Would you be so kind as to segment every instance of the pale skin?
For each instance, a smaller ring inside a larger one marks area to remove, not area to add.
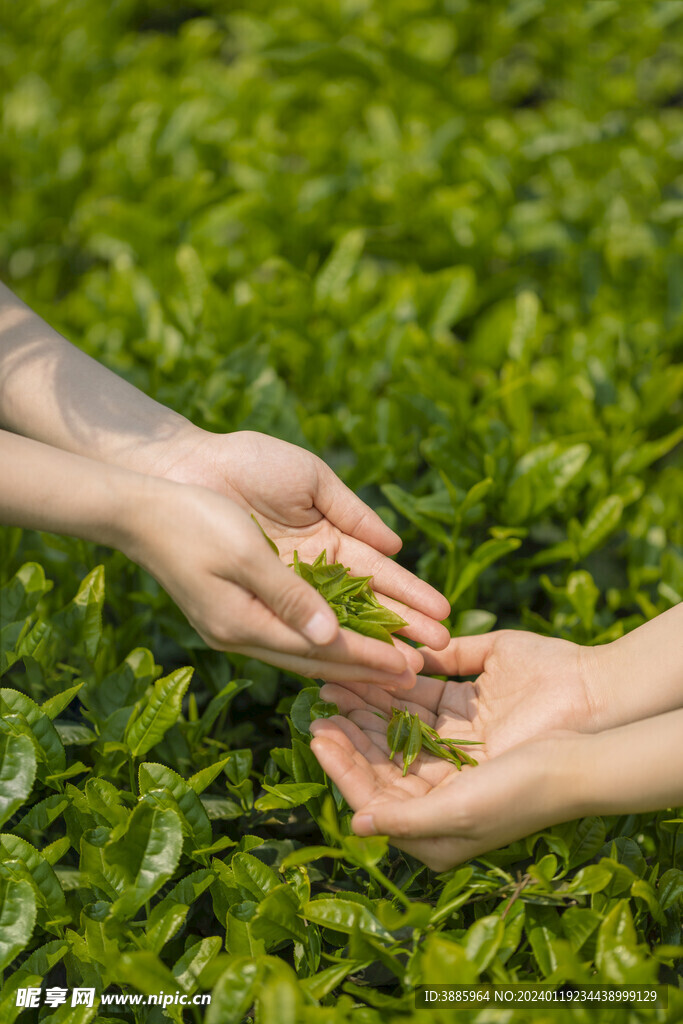
[[[379,598],[407,621],[404,636],[440,649],[448,643],[448,633],[440,621],[450,613],[447,601],[435,590],[390,559],[402,546],[399,537],[316,456],[294,445],[252,432],[211,434],[153,400],[73,346],[0,283],[0,464],[3,476],[0,522],[73,535],[117,547],[157,578],[204,639],[214,648],[246,654],[309,677],[332,675],[346,683],[362,679],[393,689],[411,688],[424,659],[416,649],[398,639],[395,647],[340,628],[327,602],[289,568],[295,548],[304,560],[312,560],[322,549],[360,575],[371,575]],[[278,545],[280,559],[272,552],[251,515]]]
[[[679,605],[605,647],[589,648],[520,631],[507,631],[452,640],[444,652],[424,652],[426,672],[478,678],[473,682],[419,677],[416,687],[403,700],[367,685],[328,683],[321,690],[321,697],[338,705],[341,715],[313,722],[312,750],[355,812],[351,825],[358,835],[387,834],[392,843],[439,871],[551,825],[585,815],[642,812],[683,805],[683,605]],[[480,765],[459,770],[447,761],[421,753],[403,778],[400,755],[390,761],[385,728],[393,707],[408,708],[445,737],[481,741],[481,747],[466,747]]]

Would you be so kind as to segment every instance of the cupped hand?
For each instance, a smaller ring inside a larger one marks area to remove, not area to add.
[[[393,688],[409,688],[415,683],[415,673],[422,663],[422,656],[407,644],[398,647],[339,628],[336,616],[324,598],[278,559],[247,511],[228,498],[203,487],[138,476],[141,493],[131,497],[132,525],[121,549],[156,578],[211,647],[252,656],[304,676],[321,677],[331,674],[348,684],[360,679]]]
[[[215,434],[193,428],[192,435],[175,449],[181,454],[161,468],[166,479],[201,485],[227,497],[255,517],[277,546],[283,563],[290,565],[295,549],[303,561],[313,561],[324,548],[330,561],[342,561],[354,575],[372,576],[372,585],[380,601],[403,617],[408,624],[401,632],[407,637],[436,649],[446,646],[450,635],[441,622],[450,612],[447,600],[436,590],[388,558],[400,550],[401,539],[383,523],[380,517],[354,494],[319,457],[295,445],[250,430],[226,434]],[[412,648],[399,643],[398,648],[413,666],[422,664]],[[366,645],[364,641],[357,646],[360,653]]]
[[[431,869],[442,872],[463,861],[492,850],[545,827],[579,816],[582,812],[580,787],[572,784],[579,734],[557,731],[520,744],[489,760],[485,751],[476,754],[480,765],[460,769],[434,756],[420,754],[404,778],[399,762],[389,760],[384,730],[360,726],[348,718],[337,716],[312,722],[314,737],[311,747],[325,772],[335,783],[355,813],[351,825],[358,835],[386,834],[392,844],[425,862]],[[437,730],[444,736],[450,735],[450,728]],[[479,749],[468,747],[470,755]]]
[[[409,708],[442,734],[482,742],[483,757],[491,758],[521,742],[556,729],[590,732],[597,731],[595,687],[597,649],[584,647],[570,642],[523,631],[502,630],[484,635],[453,638],[443,652],[421,648],[424,661],[423,675],[411,694]],[[391,714],[391,699],[384,694],[376,694],[360,682],[344,689],[329,683],[321,693],[355,721],[360,714],[364,724],[378,723],[377,717],[367,718],[366,711],[371,710]],[[426,678],[426,673],[459,677],[476,676],[474,682]]]
[[[426,671],[478,677],[475,682],[436,679],[421,676],[405,701],[361,683],[326,684],[320,696],[338,706],[342,715],[313,722],[313,751],[356,813],[352,824],[359,834],[387,833],[393,842],[439,870],[578,813],[571,785],[572,770],[570,753],[581,734],[596,729],[591,686],[593,667],[590,649],[524,632],[502,631],[486,635],[453,639],[444,652],[423,651]],[[422,752],[403,778],[400,755],[389,761],[385,730],[393,707],[407,708],[445,737],[481,742],[481,746],[467,749],[480,762],[477,768],[458,769],[447,761]]]

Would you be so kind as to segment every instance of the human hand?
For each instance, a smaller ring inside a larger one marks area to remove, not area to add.
[[[593,731],[595,724],[593,703],[594,649],[522,631],[505,630],[483,635],[455,638],[441,653],[422,649],[426,672],[463,676],[477,675],[475,683],[420,677],[405,702],[361,683],[338,685],[330,682],[321,689],[321,698],[337,704],[342,716],[314,722],[312,750],[355,811],[354,828],[364,834],[369,818],[373,819],[372,831],[388,832],[394,843],[439,870],[574,814],[575,808],[565,783],[571,771],[556,777],[548,765],[558,766],[578,733]],[[406,707],[445,737],[481,742],[482,746],[467,750],[481,763],[476,769],[459,769],[449,762],[422,752],[403,778],[400,755],[389,761],[385,725],[394,706]]]
[[[276,544],[282,561],[290,565],[295,549],[302,560],[312,561],[326,548],[329,561],[342,561],[354,575],[372,576],[372,586],[381,602],[402,616],[408,624],[400,633],[411,639],[438,649],[448,642],[448,632],[439,621],[449,615],[449,604],[441,594],[387,557],[401,549],[401,539],[383,523],[379,516],[346,487],[321,459],[297,446],[250,430],[221,435],[192,428],[184,438],[176,438],[156,470],[167,479],[200,485],[226,496],[255,517]],[[423,660],[414,650],[398,641],[397,646],[410,665],[419,669]],[[356,643],[360,654],[366,645]]]
[[[397,846],[439,871],[557,823],[585,815],[639,813],[680,806],[683,799],[683,748],[680,742],[683,726],[683,708],[595,733],[556,728],[510,746],[499,744],[499,752],[493,756],[487,742],[475,752],[480,765],[459,770],[452,763],[421,753],[403,777],[399,759],[389,760],[385,725],[374,712],[378,707],[388,716],[392,706],[408,707],[445,737],[483,739],[487,733],[467,729],[471,721],[452,711],[443,694],[456,685],[420,677],[408,700],[399,702],[376,689],[327,685],[320,692],[325,699],[337,701],[347,715],[313,721],[311,750],[355,812],[351,825],[358,835],[384,834]]]
[[[500,630],[488,634],[453,638],[445,650],[437,652],[423,649],[425,675],[476,676],[475,682],[432,683],[432,690],[442,687],[436,712],[450,716],[451,723],[460,721],[464,739],[471,733],[485,742],[488,756],[492,757],[523,741],[555,729],[568,729],[580,732],[597,732],[600,704],[597,682],[600,671],[600,648],[585,647],[565,640],[541,636],[528,631]]]
[[[129,474],[127,480],[134,489],[128,501],[130,523],[121,525],[116,545],[157,579],[210,646],[254,657],[302,675],[319,677],[330,674],[348,683],[361,679],[393,688],[411,687],[423,657],[405,643],[401,648],[339,628],[335,615],[325,599],[277,558],[247,511],[231,500],[203,487],[174,483],[153,477]]]
[[[531,633],[508,630],[477,636],[454,638],[443,652],[423,650],[426,672],[478,677],[474,683],[421,677],[405,702],[361,683],[340,685],[329,683],[321,689],[321,698],[337,704],[342,715],[314,722],[312,750],[356,813],[353,828],[364,833],[371,818],[371,831],[387,832],[395,844],[439,870],[574,814],[575,809],[565,785],[571,771],[556,778],[548,766],[562,764],[560,753],[571,750],[573,734],[593,729],[592,681],[594,676],[593,649]],[[462,768],[422,752],[403,778],[400,755],[389,761],[385,720],[377,717],[376,711],[389,718],[393,706],[406,707],[445,737],[479,741],[483,746],[468,750],[480,763],[476,769]]]
[[[522,837],[534,831],[582,814],[581,787],[576,781],[580,735],[567,730],[551,732],[525,741],[491,758],[486,744],[467,750],[479,760],[478,766],[459,769],[451,762],[421,752],[403,777],[400,754],[390,761],[385,729],[392,706],[406,707],[445,737],[464,739],[480,738],[469,722],[443,700],[443,690],[459,686],[421,677],[405,701],[371,687],[347,689],[336,685],[325,685],[320,692],[324,699],[337,702],[346,715],[313,721],[311,727],[314,737],[310,746],[319,762],[355,812],[351,825],[358,835],[387,834],[391,842],[438,871]],[[380,720],[375,713],[379,707],[388,718]]]

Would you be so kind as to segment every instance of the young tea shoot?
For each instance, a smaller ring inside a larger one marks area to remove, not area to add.
[[[351,576],[348,568],[338,562],[328,564],[326,550],[323,550],[313,563],[302,562],[295,550],[293,566],[296,573],[314,587],[328,602],[333,609],[340,624],[344,627],[389,643],[393,643],[391,634],[407,625],[404,619],[381,604],[370,587],[371,576],[363,577]]]
[[[392,761],[396,753],[401,753],[403,757],[403,777],[407,774],[408,769],[415,760],[422,749],[435,756],[447,760],[456,765],[457,769],[461,770],[464,764],[475,766],[479,763],[460,747],[472,745],[480,745],[480,741],[454,739],[442,737],[433,729],[421,720],[418,714],[411,714],[407,709],[401,710],[394,707],[387,729],[387,740],[390,751],[389,757]]]

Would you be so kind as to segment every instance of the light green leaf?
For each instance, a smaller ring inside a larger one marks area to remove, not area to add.
[[[3,971],[28,944],[32,935],[37,913],[35,894],[29,882],[21,880],[16,882],[9,879],[0,877],[0,971]]]
[[[55,615],[52,620],[53,624],[65,632],[71,643],[82,643],[85,652],[90,661],[95,658],[102,633],[102,610],[105,593],[104,567],[100,565],[91,571],[83,580],[75,597],[63,610]]]
[[[46,700],[39,708],[49,719],[53,720],[59,716],[71,703],[75,697],[83,687],[84,683],[79,683],[74,686],[63,691]]]
[[[325,897],[309,901],[302,909],[303,916],[309,921],[324,927],[349,934],[358,929],[361,933],[376,936],[387,941],[391,941],[391,935],[366,906],[352,901],[344,897],[332,898]]]
[[[119,839],[111,841],[104,847],[104,859],[124,882],[122,893],[112,906],[112,915],[121,918],[131,917],[147,901],[172,877],[179,862],[183,843],[182,826],[179,816],[172,810],[158,810],[145,803],[139,803],[133,812],[125,832]]]
[[[505,928],[503,919],[497,915],[488,915],[477,920],[468,930],[464,938],[464,946],[468,958],[477,968],[481,972],[485,970],[494,958],[503,938]]]
[[[48,773],[58,773],[66,769],[66,757],[64,748],[52,722],[31,698],[17,690],[2,688],[0,692],[0,712],[7,726],[19,734],[27,735],[34,740],[34,745],[39,758],[38,773],[43,780]]]
[[[54,870],[42,854],[29,843],[15,835],[5,833],[0,835],[0,866],[5,874],[13,878],[28,877],[34,885],[39,909],[42,909],[41,918],[45,922],[44,926],[49,930],[54,930],[63,920],[66,910],[65,897]]]
[[[213,961],[222,948],[222,941],[218,936],[205,938],[191,945],[176,962],[172,970],[173,975],[178,985],[187,992],[192,993],[196,991],[198,979],[206,966]]]
[[[496,561],[519,548],[522,542],[517,537],[507,539],[493,539],[484,542],[473,552],[458,579],[452,592],[446,596],[450,603],[454,603],[479,576],[483,571]]]
[[[4,824],[28,798],[32,790],[36,773],[36,759],[33,745],[27,736],[0,732],[0,825]]]
[[[254,806],[256,810],[267,810],[292,808],[303,804],[326,791],[326,785],[315,783],[283,783],[275,785],[270,785],[264,782],[263,787],[266,791],[266,795],[256,800]]]
[[[246,1012],[253,1003],[261,974],[259,962],[247,957],[235,957],[216,983],[212,991],[212,1000],[206,1014],[205,1024],[240,1024]]]
[[[212,840],[212,831],[210,822],[205,810],[196,792],[173,770],[157,763],[145,762],[140,765],[139,772],[140,793],[144,795],[153,789],[165,788],[172,794],[185,825],[184,832],[192,847],[208,846]]]
[[[130,721],[126,729],[125,741],[129,746],[133,757],[137,758],[142,756],[163,739],[166,733],[176,722],[181,714],[182,700],[190,682],[193,672],[192,668],[180,668],[155,682],[152,691],[144,705]]]
[[[365,243],[365,231],[361,228],[355,228],[349,231],[338,240],[329,256],[319,271],[315,281],[315,294],[317,301],[323,303],[328,300],[339,300],[343,295],[347,285],[356,267]]]

